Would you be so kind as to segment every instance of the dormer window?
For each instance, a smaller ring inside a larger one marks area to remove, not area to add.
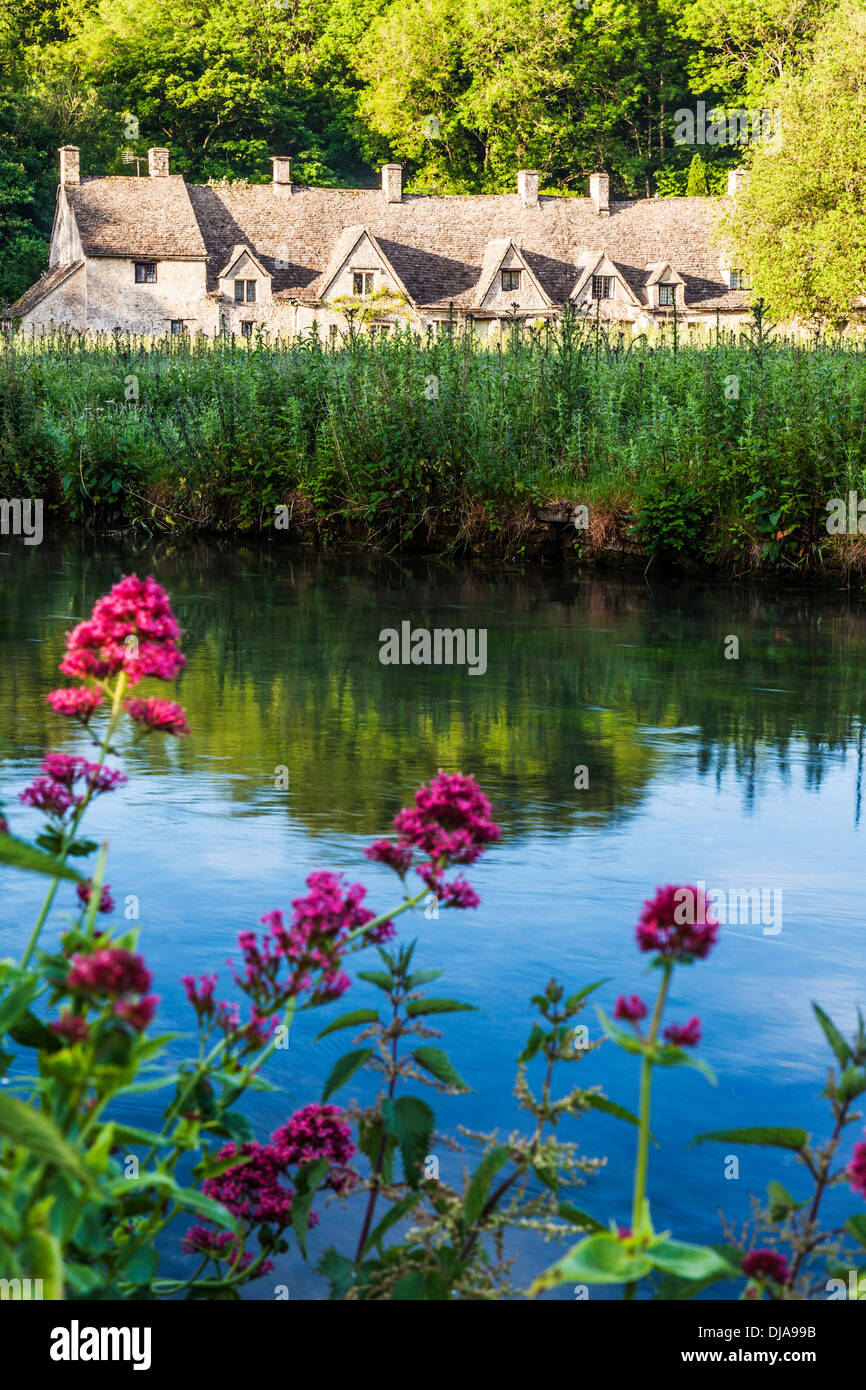
[[[374,289],[374,272],[370,271],[355,271],[353,274],[353,294],[359,296],[366,296],[372,294]]]
[[[663,283],[659,285],[659,307],[674,307],[675,303],[675,285]]]
[[[235,302],[240,303],[246,302],[248,303],[256,301],[256,280],[248,280],[236,279],[234,282],[235,298]]]
[[[731,269],[729,273],[729,287],[733,290],[744,290],[748,288],[746,277],[745,273],[743,269]]]
[[[521,270],[507,269],[501,271],[501,290],[508,292],[520,291]]]
[[[592,285],[591,296],[593,300],[605,300],[613,298],[613,277],[605,275],[592,275]]]
[[[135,262],[134,266],[135,278],[135,284],[155,284],[157,279],[156,270],[156,262]]]

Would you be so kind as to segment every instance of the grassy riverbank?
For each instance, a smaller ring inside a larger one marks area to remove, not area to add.
[[[718,331],[691,341],[681,328],[647,340],[573,319],[558,329],[507,333],[493,350],[461,337],[425,342],[406,332],[391,339],[350,335],[337,351],[314,339],[274,345],[182,340],[150,343],[118,337],[94,344],[63,336],[29,342],[19,335],[6,338],[0,384],[0,497],[44,497],[51,516],[94,527],[207,532],[273,528],[278,516],[295,536],[325,544],[345,543],[440,550],[462,548],[519,556],[549,546],[579,557],[658,555],[705,569],[861,567],[866,536],[827,535],[827,502],[856,490],[866,497],[866,344],[836,340],[809,342],[780,339],[756,323],[747,336]],[[575,504],[588,508],[584,530],[568,523]]]

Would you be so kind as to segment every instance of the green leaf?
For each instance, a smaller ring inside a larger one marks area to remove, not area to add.
[[[343,1055],[337,1060],[328,1077],[322,1096],[322,1103],[326,1102],[330,1096],[348,1082],[352,1077],[369,1059],[373,1055],[374,1049],[370,1047],[352,1051]]]
[[[568,997],[565,1002],[564,1007],[569,1013],[574,1012],[578,1005],[594,991],[610,981],[611,977],[607,977],[587,985],[576,993]]]
[[[839,1030],[818,1004],[813,1001],[812,1008],[829,1044],[841,1066],[844,1068],[848,1067],[852,1059],[851,1049]]]
[[[380,1245],[383,1236],[415,1207],[422,1198],[423,1194],[421,1191],[412,1191],[392,1206],[385,1216],[370,1233],[361,1252],[362,1257],[373,1245]]]
[[[837,1087],[839,1098],[850,1103],[866,1091],[866,1075],[856,1067],[848,1067],[841,1071],[838,1080]]]
[[[768,1184],[769,1213],[772,1221],[781,1222],[792,1212],[801,1208],[806,1203],[797,1203],[790,1193],[777,1180],[771,1180]]]
[[[720,1256],[714,1248],[690,1244],[669,1239],[663,1239],[648,1248],[647,1255],[654,1267],[673,1275],[690,1280],[713,1280],[732,1276],[730,1264]]]
[[[498,1146],[485,1154],[470,1182],[464,1204],[464,1213],[467,1225],[471,1227],[484,1207],[492,1180],[495,1175],[509,1159],[509,1150],[503,1146]]]
[[[292,1201],[291,1216],[292,1223],[301,1251],[306,1259],[307,1245],[308,1217],[314,1196],[322,1180],[330,1167],[328,1158],[320,1158],[307,1163],[298,1169],[294,1184],[294,1196]]]
[[[329,1034],[345,1028],[353,1028],[359,1025],[379,1022],[379,1015],[377,1010],[371,1009],[358,1009],[340,1016],[329,1024],[319,1033],[315,1039],[317,1041]]]
[[[358,971],[358,977],[372,983],[387,993],[393,989],[395,982],[392,976],[386,972],[374,970],[369,971]]]
[[[715,1246],[710,1248],[718,1255],[725,1272],[716,1272],[698,1280],[664,1272],[653,1297],[657,1301],[682,1301],[694,1298],[707,1287],[722,1280],[734,1280],[742,1277],[741,1261],[743,1253],[735,1247]]]
[[[658,1050],[655,1057],[656,1064],[662,1066],[688,1066],[697,1070],[709,1080],[712,1085],[717,1085],[715,1074],[710,1066],[700,1058],[675,1045],[667,1045]]]
[[[382,1113],[387,1132],[396,1138],[401,1152],[405,1179],[411,1187],[416,1188],[420,1180],[419,1169],[429,1150],[435,1120],[431,1107],[418,1097],[407,1095],[399,1098],[396,1102],[388,1098],[382,1102]]]
[[[177,1206],[190,1210],[215,1224],[239,1234],[240,1225],[236,1218],[222,1205],[195,1189],[185,1188],[168,1174],[156,1172],[133,1178],[123,1179],[111,1184],[108,1189],[112,1197],[121,1199],[140,1193],[144,1194],[154,1188],[173,1199]]]
[[[439,978],[445,973],[440,969],[423,969],[412,973],[407,978],[404,985],[409,990],[413,990],[423,984],[430,983]]]
[[[322,1255],[316,1267],[319,1272],[328,1280],[331,1286],[331,1299],[342,1301],[354,1283],[355,1275],[355,1269],[352,1261],[347,1257],[339,1254],[334,1247],[329,1247]]]
[[[63,1137],[50,1119],[39,1111],[11,1096],[0,1094],[0,1139],[5,1139],[17,1147],[24,1148],[37,1157],[73,1174],[85,1183],[90,1184],[91,1178],[79,1156]]]
[[[220,1110],[218,1118],[218,1122],[214,1127],[217,1133],[225,1134],[231,1139],[239,1143],[248,1143],[253,1141],[255,1137],[251,1123],[246,1116],[235,1110]]]
[[[857,1213],[846,1221],[845,1226],[849,1233],[861,1246],[866,1247],[866,1213]]]
[[[590,1108],[623,1120],[639,1127],[639,1118],[627,1109],[603,1096],[593,1093],[585,1093],[583,1099]],[[652,1143],[658,1147],[657,1141],[650,1132],[649,1137]]]
[[[598,1220],[581,1210],[568,1203],[558,1203],[557,1208],[557,1215],[573,1224],[592,1232],[603,1232],[606,1228]]]
[[[536,1279],[528,1292],[533,1296],[547,1288],[551,1288],[563,1283],[614,1284],[635,1282],[650,1272],[652,1265],[644,1251],[632,1251],[615,1235],[606,1232],[592,1235],[574,1247],[565,1256]]]
[[[50,877],[80,882],[84,881],[82,875],[58,859],[37,849],[26,842],[5,833],[0,835],[0,863],[10,867],[46,875]]]
[[[534,1023],[526,1044],[522,1052],[518,1056],[518,1062],[523,1063],[531,1061],[536,1055],[545,1039],[546,1034],[539,1024]]]
[[[607,1036],[624,1050],[633,1054],[642,1054],[645,1050],[644,1045],[638,1040],[636,1036],[619,1027],[608,1018],[599,1006],[597,1013],[603,1029]]]
[[[393,1288],[391,1295],[392,1301],[419,1301],[423,1300],[425,1285],[424,1277],[419,1271],[410,1271],[401,1277]]]
[[[439,998],[428,998],[410,1001],[406,1004],[406,1012],[409,1017],[430,1014],[437,1014],[460,1011],[474,1011],[476,1006],[449,999]]]
[[[12,987],[9,991],[0,1001],[0,1034],[9,1032],[27,1012],[31,1001],[39,987],[39,979],[35,976],[29,976]]]
[[[27,1010],[13,1027],[8,1028],[8,1036],[17,1043],[22,1046],[53,1052],[61,1050],[64,1045],[60,1037],[31,1011]]]
[[[461,1091],[471,1090],[460,1076],[445,1052],[441,1048],[425,1046],[415,1049],[412,1054],[413,1059],[423,1068],[431,1073],[438,1080]]]
[[[809,1137],[808,1132],[800,1128],[768,1127],[759,1127],[727,1129],[715,1131],[703,1132],[690,1141],[689,1147],[706,1142],[723,1142],[739,1144],[778,1147],[798,1151],[804,1149],[808,1142]]]

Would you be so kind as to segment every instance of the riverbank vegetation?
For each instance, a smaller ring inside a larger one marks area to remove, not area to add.
[[[492,348],[461,334],[419,339],[408,330],[372,339],[349,325],[337,347],[312,337],[287,343],[109,338],[95,343],[64,334],[33,341],[7,336],[0,387],[0,496],[44,498],[49,514],[102,530],[130,528],[161,533],[261,531],[328,545],[347,543],[438,552],[464,550],[519,558],[547,550],[576,561],[607,556],[646,564],[651,559],[739,573],[762,568],[801,573],[862,566],[866,550],[855,505],[866,491],[866,346],[855,338],[786,338],[772,331],[759,305],[750,328],[736,336],[722,327],[697,339],[676,323],[650,339],[569,314],[559,326],[511,327]]]

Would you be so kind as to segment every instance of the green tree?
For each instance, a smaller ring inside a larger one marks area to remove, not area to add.
[[[707,196],[709,192],[706,167],[700,153],[696,152],[693,156],[688,172],[686,191],[686,196]]]
[[[750,184],[727,221],[726,229],[740,261],[750,269],[755,293],[767,300],[775,317],[812,319],[829,325],[849,319],[856,300],[866,292],[866,2],[847,0],[827,17],[816,34],[808,66],[777,83],[768,93],[768,104],[782,109],[782,157],[769,143],[754,146]]]

